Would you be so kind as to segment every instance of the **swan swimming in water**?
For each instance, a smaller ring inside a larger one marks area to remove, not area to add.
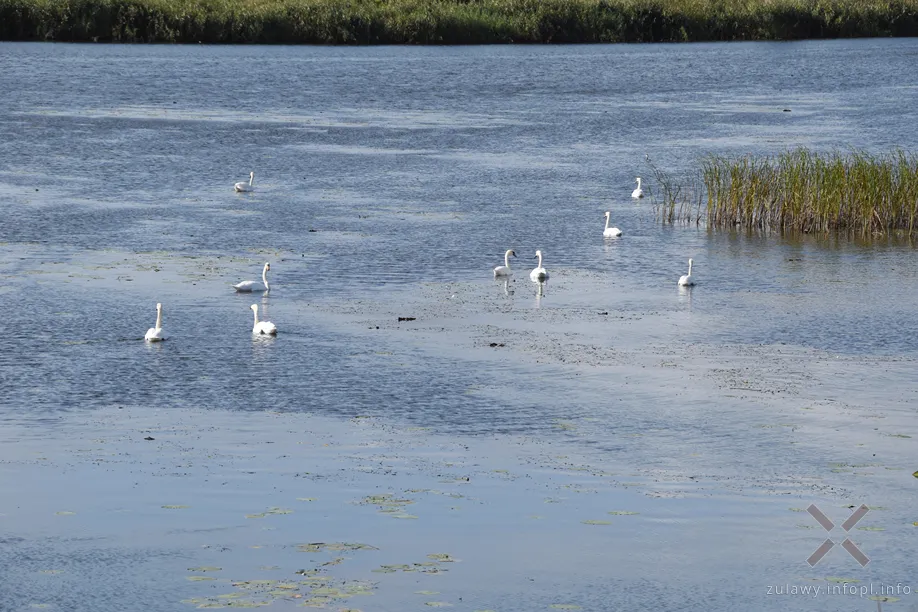
[[[505,252],[505,266],[498,266],[493,269],[494,277],[503,276],[509,276],[513,274],[510,268],[509,258],[512,254],[512,256],[516,257],[515,251],[511,249]]]
[[[277,335],[277,328],[272,322],[264,321],[259,322],[258,315],[258,304],[252,304],[251,308],[254,314],[254,321],[253,334],[258,334]]]
[[[157,315],[155,325],[153,328],[148,329],[144,337],[145,341],[154,342],[161,341],[165,339],[161,324],[162,322],[162,306],[160,302],[156,304]]]
[[[632,192],[632,198],[637,199],[643,198],[644,194],[641,187],[641,177],[636,177],[637,184],[637,188]]]
[[[616,227],[609,227],[610,219],[610,211],[606,211],[605,216],[606,221],[605,228],[603,234],[604,237],[609,238],[619,237],[622,235],[622,231]]]
[[[690,258],[688,261],[688,274],[681,276],[678,282],[678,286],[692,286],[695,284],[692,275],[692,270],[693,260]]]
[[[266,294],[269,290],[269,285],[266,276],[267,273],[270,269],[270,264],[266,263],[263,268],[262,283],[260,284],[256,281],[246,280],[248,281],[243,281],[233,286],[237,292],[253,292],[264,291]]]
[[[253,180],[254,182],[254,172],[250,172],[250,179],[248,183],[244,182],[239,182],[235,183],[234,188],[235,192],[244,192],[253,191],[254,189]]]
[[[550,277],[547,271],[542,265],[542,252],[538,249],[534,258],[538,258],[538,265],[530,273],[530,279],[534,282],[541,282],[546,280]]]

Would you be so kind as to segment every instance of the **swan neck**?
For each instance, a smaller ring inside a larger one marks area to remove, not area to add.
[[[268,291],[269,287],[267,279],[267,269],[266,267],[263,271],[262,277],[264,286],[265,286],[265,290]]]
[[[254,181],[254,173],[253,173],[251,174],[250,175],[250,180],[249,185],[252,186]]]
[[[538,268],[542,268],[542,255],[540,252],[538,255]]]
[[[639,177],[638,176],[637,181],[638,189],[641,189],[641,178]]]
[[[689,264],[688,271],[688,275],[691,276],[692,270],[692,261],[690,261]]]
[[[258,313],[257,309],[253,308],[254,321],[254,325],[257,326],[259,322],[258,317]]]
[[[156,330],[161,328],[162,318],[162,310],[161,308],[157,308],[157,316],[155,326]]]
[[[510,252],[508,250],[505,254],[505,267],[507,267],[509,269],[510,266],[509,259]]]
[[[609,229],[610,220],[610,216],[607,212],[605,222],[605,228],[606,230]]]

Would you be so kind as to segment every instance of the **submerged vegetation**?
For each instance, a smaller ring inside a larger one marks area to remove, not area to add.
[[[0,39],[119,42],[377,44],[583,43],[817,39],[828,38],[918,36],[918,0],[425,0],[0,0]]]
[[[816,232],[848,232],[866,236],[901,231],[911,234],[918,229],[918,156],[900,150],[879,157],[856,151],[846,154],[836,152],[819,154],[801,148],[771,157],[737,157],[709,156],[703,160],[699,176],[690,179],[687,185],[673,188],[673,180],[653,167],[662,191],[662,202],[656,205],[664,222],[705,222],[711,228],[741,228],[749,230]]]

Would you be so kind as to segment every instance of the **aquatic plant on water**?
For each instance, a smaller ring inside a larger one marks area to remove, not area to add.
[[[326,44],[449,44],[666,42],[918,36],[918,0],[730,0],[483,0],[0,0],[0,40],[34,40],[123,42]]]
[[[664,190],[662,199],[655,202],[658,215],[665,223],[684,222],[705,223],[710,228],[742,229],[759,231],[840,232],[865,236],[886,235],[894,232],[915,233],[918,229],[918,156],[899,150],[883,155],[873,155],[860,151],[819,153],[800,148],[773,156],[708,156],[702,160],[699,175],[689,178],[690,186],[684,191]],[[659,182],[671,181],[664,173],[657,171]]]

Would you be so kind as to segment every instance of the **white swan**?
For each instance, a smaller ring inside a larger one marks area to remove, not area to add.
[[[248,281],[243,281],[233,286],[237,292],[254,292],[263,291],[267,293],[270,288],[266,276],[267,273],[270,269],[270,264],[266,263],[263,268],[262,283],[260,284],[256,281],[246,280]]]
[[[613,238],[622,236],[622,231],[616,227],[609,227],[610,219],[610,211],[605,212],[605,219],[606,221],[603,236],[607,238]]]
[[[239,182],[235,183],[234,188],[235,192],[244,192],[253,191],[254,189],[253,180],[254,182],[254,172],[250,172],[250,179],[248,183],[244,182]]]
[[[549,275],[546,269],[542,267],[542,252],[538,249],[534,258],[538,258],[538,266],[530,272],[530,279],[534,282],[541,282],[548,279]]]
[[[148,329],[144,337],[145,341],[154,342],[161,341],[165,339],[164,333],[161,326],[162,320],[162,306],[160,302],[156,304],[157,315],[155,325],[155,327]]]
[[[639,199],[645,197],[641,187],[641,177],[636,177],[637,184],[637,188],[632,192],[632,198]]]
[[[254,314],[254,321],[253,334],[258,334],[277,335],[277,328],[272,322],[264,321],[259,322],[258,315],[258,304],[252,304],[251,308]]]
[[[509,258],[512,254],[512,256],[516,257],[515,251],[511,249],[505,252],[505,266],[498,266],[493,269],[494,277],[503,276],[509,276],[513,274],[510,268]]]
[[[681,276],[678,282],[678,286],[692,286],[695,284],[692,275],[692,270],[693,260],[690,258],[688,261],[688,274]]]

